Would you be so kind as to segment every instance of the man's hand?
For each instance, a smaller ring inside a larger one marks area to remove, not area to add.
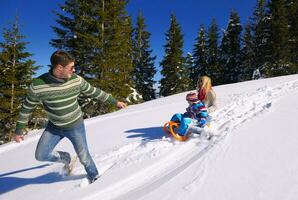
[[[24,140],[24,137],[21,135],[16,135],[15,134],[14,139],[17,143],[19,143]]]
[[[123,102],[118,101],[116,105],[117,107],[121,109],[122,108],[126,108],[127,106],[127,104]]]

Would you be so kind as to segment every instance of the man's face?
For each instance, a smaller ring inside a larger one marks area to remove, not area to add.
[[[74,64],[75,66],[74,62],[70,62],[69,64],[65,66],[66,67],[61,66],[60,71],[60,78],[67,79],[69,79],[75,71]]]

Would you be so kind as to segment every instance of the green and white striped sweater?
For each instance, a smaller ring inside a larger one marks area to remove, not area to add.
[[[92,86],[84,79],[78,75],[74,74],[68,80],[64,80],[58,79],[49,73],[46,73],[35,79],[34,79],[29,89],[28,95],[25,100],[20,111],[19,118],[17,122],[16,129],[16,134],[20,135],[24,131],[22,131],[28,122],[30,116],[38,104],[42,104],[48,116],[49,121],[56,126],[66,128],[71,127],[77,122],[82,119],[83,114],[77,100],[78,96],[82,93],[89,97],[97,99],[102,102],[107,102],[116,104],[117,102],[112,96],[112,95]]]

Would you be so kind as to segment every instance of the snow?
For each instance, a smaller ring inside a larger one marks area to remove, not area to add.
[[[108,114],[85,120],[90,151],[102,176],[97,181],[90,185],[86,182],[85,171],[78,161],[71,177],[65,177],[61,175],[62,165],[58,163],[40,162],[36,161],[34,157],[35,149],[42,130],[35,131],[26,136],[24,141],[19,144],[12,142],[0,146],[0,199],[7,200],[28,199],[32,200],[71,199],[95,200],[100,199],[139,199],[143,200],[162,199],[169,199],[174,200],[183,199],[194,200],[198,199],[211,200],[217,199],[242,200],[260,199],[281,200],[296,200],[298,195],[298,137],[297,133],[298,103],[298,75],[286,76],[245,82],[214,87],[218,100],[218,110],[213,113],[213,121],[208,132],[215,135],[211,141],[194,134],[188,141],[184,142],[175,141],[162,132],[162,126],[175,113],[183,112],[187,106],[185,96],[187,92],[157,99]],[[55,149],[75,153],[69,141],[63,140]]]
[[[130,95],[129,93],[129,95],[126,99],[126,101],[130,103],[131,101],[130,100],[132,99],[136,101],[137,101],[143,98],[142,95],[141,95],[136,91],[137,90],[131,87],[130,88],[132,92]]]

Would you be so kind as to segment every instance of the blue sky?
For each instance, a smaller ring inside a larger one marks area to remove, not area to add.
[[[165,37],[165,32],[169,29],[170,21],[170,14],[175,13],[184,35],[184,49],[185,53],[192,52],[194,42],[201,24],[207,27],[210,25],[212,18],[216,19],[220,29],[224,29],[227,26],[230,13],[232,9],[236,10],[240,16],[242,26],[246,23],[248,17],[252,16],[253,10],[256,4],[256,0],[207,0],[203,1],[199,0],[130,0],[127,9],[128,13],[132,16],[134,23],[139,11],[143,13],[147,27],[147,31],[151,32],[151,47],[153,51],[152,55],[157,56],[155,65],[159,71],[159,63],[163,57],[164,53],[164,46],[166,42]],[[18,13],[21,26],[20,30],[22,34],[26,36],[25,41],[31,42],[26,50],[34,54],[32,58],[39,65],[43,66],[38,73],[39,74],[48,70],[49,58],[52,52],[56,50],[49,45],[49,41],[57,36],[55,34],[50,27],[56,25],[55,20],[56,16],[51,12],[54,10],[59,10],[58,4],[63,4],[64,0],[0,0],[0,30],[1,34],[0,39],[2,42],[2,31],[4,27],[10,27],[14,21],[16,12]],[[158,73],[154,79],[160,80],[160,74]]]

